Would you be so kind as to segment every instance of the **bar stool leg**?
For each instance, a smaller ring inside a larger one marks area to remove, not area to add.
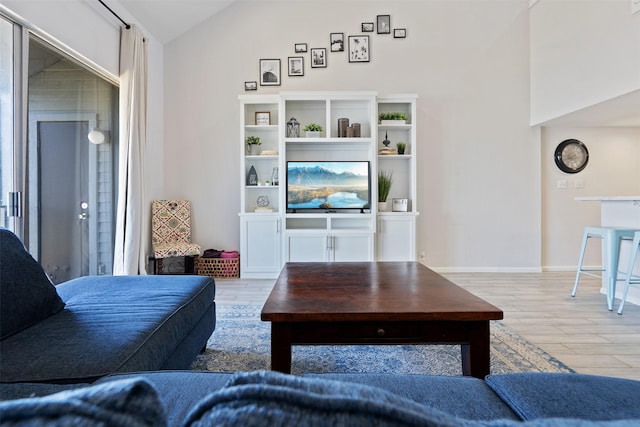
[[[624,290],[621,302],[617,312],[617,314],[621,315],[623,310],[626,299],[628,294],[629,288],[632,282],[631,278],[632,278],[634,266],[640,250],[640,232],[635,232],[634,239],[632,245],[632,250],[629,259],[629,264],[625,281]],[[640,281],[635,281],[634,279],[633,283],[640,283]]]
[[[605,252],[603,257],[605,261],[605,269],[604,273],[607,286],[607,301],[608,309],[612,311],[615,298],[615,293],[618,271],[618,265],[620,242],[613,230],[610,230],[606,232],[605,244],[603,248]]]
[[[570,296],[575,297],[579,281],[580,276],[582,269],[583,261],[587,244],[589,238],[589,234],[586,230],[583,235],[581,250],[579,257],[578,266],[575,281],[575,283]]]

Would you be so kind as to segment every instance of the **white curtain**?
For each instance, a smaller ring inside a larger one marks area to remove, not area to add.
[[[147,49],[143,33],[133,24],[130,29],[122,28],[121,33],[120,60],[120,85],[119,98],[120,124],[119,128],[120,138],[119,160],[118,195],[114,257],[114,275],[127,275],[146,274],[146,242],[148,241],[149,229],[148,209],[144,192],[144,168],[146,149],[147,81]]]

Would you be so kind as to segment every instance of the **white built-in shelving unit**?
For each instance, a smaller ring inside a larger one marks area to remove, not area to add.
[[[416,95],[403,95],[380,97],[374,92],[282,92],[278,95],[240,96],[241,208],[239,215],[241,220],[241,277],[246,278],[276,278],[284,262],[415,261],[416,175]],[[371,171],[371,208],[360,212],[296,212],[287,210],[286,193],[286,161],[369,161]],[[377,208],[377,176],[380,169],[393,172],[393,182],[387,209],[380,213]],[[360,137],[341,137],[337,134],[339,118],[348,118],[351,124],[360,123]],[[406,123],[378,124],[378,112],[404,112],[407,117]],[[387,133],[391,148],[400,140],[407,144],[405,154],[378,154]],[[246,139],[250,136],[259,136],[261,140],[260,153],[256,155],[247,154]],[[305,137],[302,129],[310,122],[322,124],[323,130],[319,137]],[[287,123],[293,116],[300,123],[301,135],[297,137],[287,137]],[[247,175],[252,166],[257,172],[259,185],[247,185]],[[393,199],[406,199],[406,212],[393,211]],[[267,113],[271,116],[269,124],[256,124],[256,113]],[[264,202],[266,196],[270,202],[266,210],[258,208],[258,199]],[[278,173],[277,186],[272,181],[274,167]]]

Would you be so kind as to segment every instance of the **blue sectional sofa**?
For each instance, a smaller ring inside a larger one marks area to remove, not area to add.
[[[6,229],[0,229],[0,383],[89,383],[112,373],[170,369],[188,369],[215,329],[215,284],[212,278],[201,276],[95,276],[83,277],[53,286],[38,263],[30,255],[16,236]]]

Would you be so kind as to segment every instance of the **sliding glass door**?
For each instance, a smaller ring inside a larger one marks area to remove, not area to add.
[[[25,129],[22,137],[5,138],[3,129],[1,168],[3,200],[2,222],[11,226],[21,237],[30,251],[39,261],[55,284],[83,275],[112,274],[117,168],[118,88],[67,54],[32,34],[24,33],[25,37],[21,55],[14,51],[13,58],[29,58],[23,66],[28,96],[24,96],[19,87],[13,86],[13,99],[19,101],[8,110],[12,120],[4,120],[5,109],[3,104],[3,124],[10,121]],[[21,117],[21,110],[26,111],[26,126],[14,118]],[[11,207],[16,200],[21,201],[19,212]],[[2,79],[11,79],[8,74],[2,66]]]

